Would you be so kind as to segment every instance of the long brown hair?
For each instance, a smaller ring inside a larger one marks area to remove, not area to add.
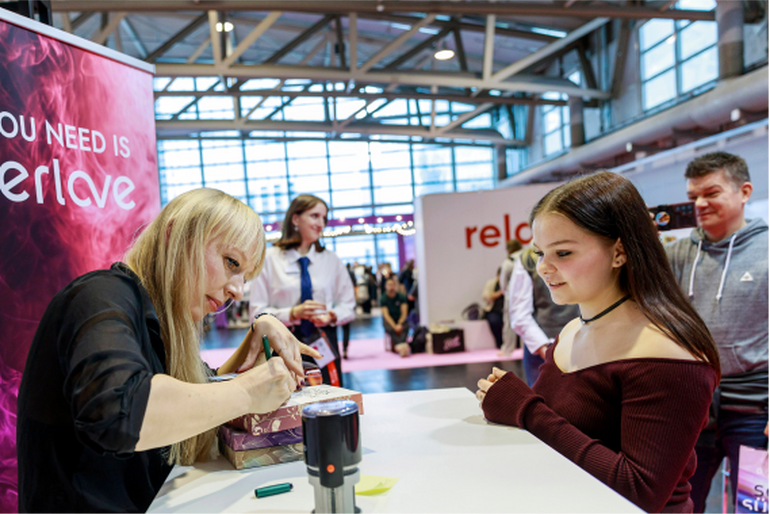
[[[540,214],[557,213],[565,216],[578,226],[613,242],[620,239],[627,257],[625,265],[621,267],[619,278],[621,290],[632,297],[642,312],[652,323],[680,346],[696,357],[706,361],[721,375],[721,370],[718,352],[712,337],[705,324],[677,284],[665,252],[641,195],[629,180],[617,174],[604,171],[573,180],[554,189],[544,196],[533,209],[530,215],[530,226]]]
[[[219,244],[240,249],[246,256],[246,281],[257,275],[263,266],[266,242],[264,231],[258,215],[242,202],[218,190],[204,188],[187,192],[173,199],[146,228],[125,255],[125,262],[139,277],[149,296],[159,320],[166,356],[166,372],[176,379],[190,383],[204,383],[208,381],[206,370],[200,356],[200,338],[202,323],[193,321],[190,298],[198,290],[205,274],[205,249],[211,241],[218,240]],[[191,438],[173,444],[168,457],[169,463],[188,465],[207,457],[214,443],[216,429],[212,429]],[[204,295],[199,295],[202,308]]]
[[[324,217],[324,224],[328,224],[328,206],[324,200],[313,195],[305,194],[295,197],[286,213],[282,227],[282,233],[280,239],[273,244],[281,249],[286,250],[296,248],[300,246],[302,242],[301,234],[296,230],[293,221],[293,217],[295,214],[299,215],[313,208],[321,202],[327,209],[327,216]],[[317,240],[314,244],[317,252],[322,252],[325,248]]]

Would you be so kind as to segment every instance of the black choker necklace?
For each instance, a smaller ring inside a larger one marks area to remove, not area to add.
[[[584,325],[594,321],[604,316],[610,312],[615,309],[627,300],[631,298],[631,295],[626,295],[618,301],[597,315],[593,317],[588,319],[584,319],[581,315],[579,316],[580,320]]]

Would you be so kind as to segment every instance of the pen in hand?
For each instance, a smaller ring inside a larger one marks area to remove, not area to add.
[[[262,336],[262,341],[266,360],[268,360],[272,357],[267,334]]]

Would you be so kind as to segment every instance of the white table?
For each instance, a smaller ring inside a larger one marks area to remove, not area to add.
[[[395,477],[400,479],[391,490],[378,496],[356,496],[357,505],[365,512],[643,512],[634,505],[524,430],[485,423],[474,395],[466,388],[454,388],[364,395],[364,414],[361,419],[364,454],[360,469],[362,474]],[[303,461],[239,471],[221,457],[216,461],[190,467],[176,467],[150,507],[149,512],[292,512],[309,513],[315,506]],[[289,481],[295,486],[292,492],[261,499],[255,497],[254,488]]]

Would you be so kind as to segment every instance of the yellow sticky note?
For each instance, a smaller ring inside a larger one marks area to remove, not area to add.
[[[355,494],[362,495],[377,495],[386,492],[394,486],[399,478],[365,475],[361,475],[360,480],[355,486]]]

